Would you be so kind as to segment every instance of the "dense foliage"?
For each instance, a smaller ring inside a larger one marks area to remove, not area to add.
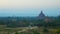
[[[60,29],[60,17],[54,18],[55,19],[51,22],[47,21],[49,22],[45,22],[44,20],[37,20],[36,17],[30,17],[32,18],[26,17],[28,18],[22,17],[4,17],[0,18],[0,25],[7,25],[7,27],[22,27],[33,26],[44,27],[57,28],[59,27]]]

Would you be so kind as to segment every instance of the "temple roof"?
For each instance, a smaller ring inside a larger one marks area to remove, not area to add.
[[[44,14],[42,10],[38,17],[38,19],[42,19],[40,20],[45,19],[45,15]]]
[[[41,13],[40,12],[39,16],[45,16],[42,10]]]

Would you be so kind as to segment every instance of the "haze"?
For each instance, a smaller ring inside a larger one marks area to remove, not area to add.
[[[53,16],[57,16],[60,15],[60,0],[0,0],[0,16],[38,16],[41,10],[43,11],[45,15]]]

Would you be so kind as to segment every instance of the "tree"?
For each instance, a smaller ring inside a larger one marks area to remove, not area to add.
[[[48,32],[48,29],[44,28],[43,31],[44,32]]]
[[[20,34],[17,32],[15,32],[15,34]]]

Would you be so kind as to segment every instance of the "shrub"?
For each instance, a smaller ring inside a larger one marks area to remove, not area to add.
[[[60,34],[60,30],[59,30],[55,33]]]
[[[19,34],[17,31],[15,34]]]
[[[45,28],[43,31],[44,32],[48,32],[48,29]]]

